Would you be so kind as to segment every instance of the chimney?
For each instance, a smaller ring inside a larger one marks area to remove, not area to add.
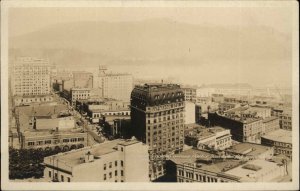
[[[94,161],[94,155],[91,154],[89,150],[85,155],[84,157],[85,163],[92,162]]]

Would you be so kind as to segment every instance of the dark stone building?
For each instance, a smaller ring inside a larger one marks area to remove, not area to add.
[[[144,85],[135,87],[131,94],[131,121],[132,131],[135,137],[148,145],[149,145],[150,167],[149,177],[153,180],[165,175],[165,156],[182,151],[184,143],[184,94],[179,85],[173,84],[146,84]]]

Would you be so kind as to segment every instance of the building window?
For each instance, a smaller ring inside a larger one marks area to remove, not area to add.
[[[104,174],[104,180],[106,180],[106,174]]]
[[[49,177],[51,177],[51,171],[49,171]]]
[[[106,170],[106,164],[104,164],[104,170]]]
[[[63,141],[64,143],[69,142],[69,139],[63,139]]]
[[[51,144],[51,140],[45,140],[45,144]]]
[[[61,181],[64,182],[64,177],[65,176],[61,175]]]
[[[123,161],[121,159],[121,165],[123,168]]]
[[[123,152],[123,147],[121,147],[121,151]]]
[[[109,163],[109,168],[112,168],[112,162]]]
[[[28,146],[31,146],[35,145],[35,142],[28,142]]]
[[[115,176],[117,176],[117,170],[115,170]]]
[[[112,178],[112,172],[109,173],[109,178]]]
[[[117,166],[117,161],[115,161],[115,166]]]
[[[67,181],[70,182],[70,177],[67,177]]]
[[[121,176],[124,176],[123,171],[122,169],[121,172]]]

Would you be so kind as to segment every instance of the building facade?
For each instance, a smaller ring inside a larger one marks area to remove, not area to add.
[[[44,59],[25,57],[26,58],[21,57],[14,61],[14,66],[12,80],[12,85],[13,95],[21,96],[36,95],[45,95],[50,94],[51,90],[50,69],[50,65],[48,60],[44,60]]]
[[[101,90],[101,93],[103,98],[111,98],[124,101],[129,101],[130,99],[130,95],[133,88],[133,76],[130,74],[122,74],[110,73],[106,73],[106,67],[102,66],[99,67],[98,84],[98,88],[102,89]]]
[[[185,101],[189,101],[195,103],[196,101],[196,88],[192,88],[184,87],[186,88],[182,88],[183,92],[184,92],[185,100]]]
[[[228,114],[222,115],[218,113],[209,113],[208,116],[210,124],[213,126],[217,125],[231,130],[232,138],[237,141],[241,142],[260,143],[260,139],[263,134],[263,122],[262,118],[255,117],[247,115],[237,116]]]
[[[116,140],[110,141],[77,150],[66,152],[44,158],[44,163],[45,167],[44,172],[44,176],[48,181],[65,182],[149,182],[148,171],[149,161],[148,146],[135,140],[124,140],[118,139]],[[141,167],[143,168],[136,168]]]
[[[189,101],[185,101],[185,124],[192,124],[196,122],[196,105],[194,103]]]
[[[76,105],[76,101],[79,100],[85,100],[90,98],[90,93],[91,89],[87,88],[72,88],[69,93],[69,99],[72,104],[72,106],[75,106]]]
[[[274,150],[275,154],[282,154],[286,156],[291,159],[292,159],[292,132],[288,130],[278,129],[263,136],[262,136],[261,140],[261,144],[264,145],[274,147]]]
[[[160,156],[175,153],[182,151],[184,143],[184,95],[179,85],[171,84],[147,84],[135,87],[131,94],[131,122],[134,135],[140,140],[148,145],[149,145],[150,163],[150,171],[149,173],[152,180],[153,180],[163,175],[165,171],[165,164],[163,159],[159,160],[156,156]]]
[[[228,156],[224,156],[216,155],[206,152],[199,150],[194,149],[190,149],[183,152],[179,154],[172,158],[169,166],[174,168],[176,170],[175,174],[177,182],[193,182],[214,183],[237,182],[270,182],[274,181],[274,179],[282,177],[287,174],[287,165],[283,163],[279,163],[263,159],[246,160],[235,158],[228,158]]]
[[[54,95],[33,95],[35,96],[31,95],[33,96],[15,96],[14,99],[14,106],[18,106],[27,105],[38,103],[45,103],[54,101],[53,96]]]
[[[66,151],[74,149],[81,148],[87,146],[87,133],[80,130],[74,131],[70,130],[66,131],[54,130],[33,130],[29,131],[26,131],[22,133],[21,134],[21,148],[24,149],[34,149],[49,150]]]

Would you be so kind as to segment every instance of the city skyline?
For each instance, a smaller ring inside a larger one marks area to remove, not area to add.
[[[137,189],[202,190],[217,189],[221,190],[258,189],[294,189],[299,187],[298,156],[299,110],[298,93],[298,56],[296,39],[299,32],[296,24],[297,3],[268,1],[185,1],[117,1],[113,2],[95,1],[82,2],[30,1],[26,4],[13,0],[4,2],[1,22],[3,45],[1,52],[2,71],[1,134],[1,183],[4,189],[38,189],[47,184],[44,189],[98,189]]]

